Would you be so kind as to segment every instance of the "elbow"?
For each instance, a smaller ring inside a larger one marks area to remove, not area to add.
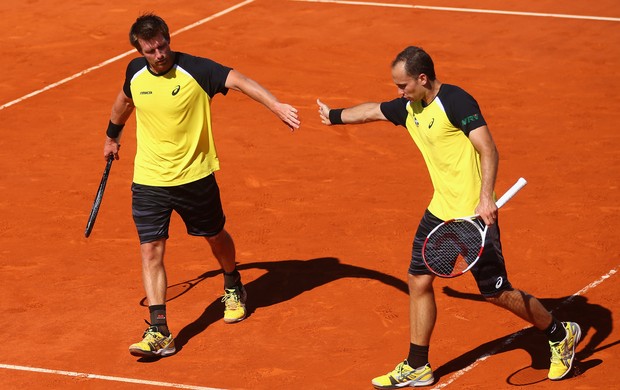
[[[365,112],[360,121],[362,123],[367,123],[376,121],[380,119],[375,112]]]

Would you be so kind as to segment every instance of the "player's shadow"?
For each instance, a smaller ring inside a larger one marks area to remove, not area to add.
[[[459,371],[471,365],[480,357],[497,354],[514,350],[524,350],[531,356],[531,366],[523,368],[512,374],[507,379],[507,383],[516,386],[528,385],[546,380],[546,376],[550,361],[550,350],[546,336],[540,331],[531,327],[515,333],[487,342],[448,362],[437,368],[434,372],[437,378]],[[589,369],[602,363],[601,359],[589,359],[594,353],[620,344],[620,340],[610,341],[603,345],[611,333],[613,324],[611,311],[603,306],[589,303],[586,297],[582,296],[555,298],[539,298],[542,304],[548,309],[561,321],[573,321],[579,323],[582,331],[582,336],[581,340],[585,340],[588,333],[594,332],[586,344],[580,343],[577,347],[577,351],[571,376],[579,376]],[[480,295],[461,292],[445,286],[442,291],[448,296],[461,299],[485,301]]]
[[[390,275],[369,269],[341,263],[338,258],[328,257],[305,260],[287,260],[268,262],[259,262],[240,264],[237,268],[241,271],[249,269],[264,269],[266,273],[245,285],[249,297],[247,307],[249,317],[258,308],[262,308],[281,303],[289,300],[305,292],[342,278],[361,278],[377,280],[406,294],[408,290],[406,282]],[[175,336],[175,345],[178,352],[194,337],[202,332],[210,325],[223,319],[223,303],[217,298],[207,306],[202,314],[196,319],[182,328]],[[221,275],[221,270],[207,272],[194,279],[168,287],[168,301],[179,297],[205,279]],[[145,305],[145,298],[140,304]]]

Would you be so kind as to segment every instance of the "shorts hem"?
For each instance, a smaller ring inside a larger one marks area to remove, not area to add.
[[[161,236],[155,237],[151,237],[144,239],[140,238],[140,244],[146,244],[157,241],[161,239],[165,239],[166,240],[170,237],[167,235],[163,235]]]

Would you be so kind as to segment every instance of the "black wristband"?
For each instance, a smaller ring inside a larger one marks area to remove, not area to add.
[[[119,125],[117,124],[112,123],[112,121],[109,121],[108,127],[106,131],[106,135],[110,138],[115,139],[119,136],[124,126],[124,124]]]
[[[329,112],[329,119],[331,124],[334,125],[340,124],[344,124],[341,117],[343,109],[331,109]]]

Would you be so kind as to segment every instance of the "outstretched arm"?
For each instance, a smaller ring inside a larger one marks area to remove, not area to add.
[[[121,90],[113,104],[110,119],[110,123],[107,131],[106,132],[106,139],[104,145],[104,158],[107,159],[110,154],[114,154],[114,158],[118,160],[118,154],[120,146],[120,133],[124,125],[133,111],[135,107],[132,100]]]
[[[257,82],[247,77],[235,70],[231,70],[228,75],[225,85],[227,88],[242,92],[254,100],[262,104],[268,108],[293,131],[300,127],[300,121],[297,113],[297,109],[288,104],[280,103],[274,95]]]
[[[332,109],[317,98],[317,103],[319,107],[319,113],[321,121],[324,125],[347,124],[355,124],[383,120],[387,120],[380,108],[380,103],[364,103],[344,109]]]

